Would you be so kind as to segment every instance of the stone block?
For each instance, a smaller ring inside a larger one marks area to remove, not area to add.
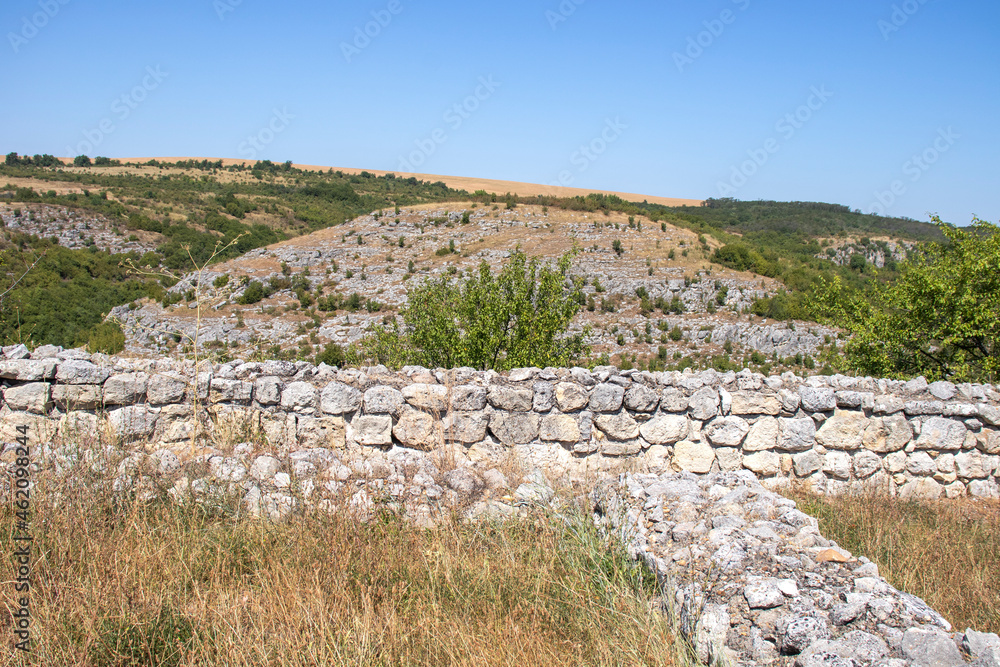
[[[134,404],[145,398],[149,377],[145,372],[136,372],[111,375],[104,383],[103,392],[103,404],[117,406]]]
[[[36,382],[7,388],[3,390],[4,401],[11,410],[27,412],[38,414],[46,414],[52,409],[51,392],[49,383],[43,382]]]
[[[470,385],[458,385],[453,388],[451,394],[451,408],[458,411],[471,412],[483,410],[487,402],[487,391],[485,387]]]
[[[401,413],[405,403],[405,399],[400,391],[392,387],[386,386],[375,386],[365,391],[363,399],[363,405],[365,413],[370,414],[389,414],[396,417]]]
[[[655,411],[659,403],[660,397],[659,392],[642,384],[637,384],[632,385],[625,394],[625,404],[628,409],[633,411],[646,413]]]
[[[263,376],[255,379],[252,384],[252,393],[253,399],[258,404],[262,406],[271,406],[279,404],[284,384],[277,376]]]
[[[557,414],[552,415],[545,415],[541,417],[540,432],[539,438],[543,441],[552,441],[568,443],[575,443],[580,441],[581,437],[579,426],[575,418],[569,415]]]
[[[532,413],[509,412],[503,411],[494,411],[490,417],[489,429],[500,442],[505,445],[511,445],[528,444],[537,439],[539,432],[539,416]]]
[[[639,437],[640,432],[638,423],[629,415],[625,411],[617,414],[598,414],[594,416],[594,424],[611,439],[621,441],[634,439]]]
[[[80,360],[67,360],[61,362],[57,365],[55,377],[56,381],[63,384],[91,384],[102,385],[107,380],[111,373],[110,368],[98,366],[88,361]]]
[[[514,412],[527,412],[532,410],[534,395],[533,390],[523,389],[516,389],[500,385],[494,385],[490,387],[487,395],[487,399],[490,405],[496,409]]]
[[[704,433],[712,445],[734,447],[739,446],[747,435],[751,428],[748,422],[740,417],[731,416],[714,419],[706,425]]]
[[[783,405],[777,396],[767,396],[757,393],[751,393],[737,392],[732,395],[731,414],[736,415],[766,415],[775,416],[779,414]]]
[[[323,413],[335,415],[341,415],[358,411],[362,403],[363,395],[360,391],[348,385],[333,380],[320,392],[320,406]]]
[[[448,407],[448,392],[446,387],[438,384],[413,384],[403,388],[402,393],[407,403],[412,406],[419,409],[442,414],[446,412]]]
[[[560,411],[564,413],[573,412],[580,410],[587,406],[589,401],[589,394],[585,388],[576,383],[556,383],[555,390],[555,402]]]
[[[867,425],[867,421],[863,413],[851,411],[837,411],[833,417],[825,421],[822,426],[816,433],[816,441],[829,449],[852,451],[862,448],[862,434]]]
[[[939,417],[932,417],[922,424],[919,436],[915,443],[915,448],[921,450],[956,451],[962,448],[968,431],[963,423],[955,420]]]
[[[690,430],[690,423],[686,416],[673,414],[667,415],[661,414],[640,425],[639,429],[642,437],[648,442],[655,445],[670,445],[686,438]]]
[[[674,464],[678,469],[699,474],[707,473],[711,470],[712,464],[715,460],[715,453],[712,447],[706,442],[695,442],[684,440],[677,443],[674,448]]]
[[[600,413],[611,413],[619,411],[623,404],[625,390],[622,386],[615,384],[603,383],[596,386],[591,395],[589,403],[589,410]]]

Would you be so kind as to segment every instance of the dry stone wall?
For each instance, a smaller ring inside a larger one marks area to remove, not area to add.
[[[613,369],[518,369],[504,375],[461,368],[446,371],[409,367],[395,373],[383,367],[341,370],[323,365],[277,361],[195,365],[161,359],[115,358],[44,346],[31,353],[19,346],[3,348],[0,439],[13,443],[17,424],[31,424],[38,432],[54,436],[82,428],[106,431],[118,439],[143,441],[147,448],[188,451],[193,435],[209,444],[222,433],[264,443],[281,456],[316,448],[358,453],[399,449],[425,452],[456,444],[469,459],[495,459],[510,452],[553,477],[581,480],[628,465],[631,470],[708,472],[750,470],[768,487],[799,480],[824,493],[841,493],[852,487],[875,487],[907,497],[1000,497],[1000,396],[992,385],[910,382],[836,376],[803,379],[790,375],[766,377],[748,372],[654,373]]]
[[[206,363],[91,355],[82,350],[13,346],[0,349],[0,461],[13,465],[19,427],[28,427],[35,465],[72,481],[153,497],[165,492],[177,500],[234,497],[250,512],[278,520],[303,505],[335,511],[345,507],[363,517],[384,506],[429,526],[456,509],[469,518],[503,518],[554,501],[554,479],[591,494],[597,522],[616,534],[665,581],[680,625],[703,663],[813,667],[906,667],[913,665],[1000,667],[1000,637],[973,632],[955,633],[937,611],[880,579],[875,564],[853,557],[819,534],[816,522],[770,489],[799,481],[827,494],[868,487],[908,497],[1000,497],[1000,396],[994,386],[842,377],[766,377],[749,373],[655,373],[599,368],[519,369],[503,374],[466,369],[344,369],[283,361]]]

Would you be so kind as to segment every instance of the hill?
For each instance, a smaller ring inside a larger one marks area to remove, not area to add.
[[[0,337],[71,346],[104,339],[100,323],[109,310],[132,324],[127,343],[134,352],[160,353],[192,334],[194,288],[214,306],[201,314],[201,338],[222,354],[249,354],[255,351],[310,358],[335,343],[347,348],[405,304],[409,281],[439,275],[462,277],[484,259],[496,267],[516,248],[550,259],[576,248],[575,274],[586,279],[585,299],[574,327],[588,330],[594,364],[606,360],[645,366],[754,364],[774,367],[807,366],[835,356],[837,331],[768,321],[808,320],[805,299],[814,284],[837,275],[859,287],[878,266],[880,279],[892,279],[895,263],[921,242],[935,237],[936,227],[915,221],[864,215],[837,204],[674,200],[616,193],[594,193],[503,182],[343,170],[282,163],[191,159],[111,161],[76,167],[42,156],[26,159],[12,154],[0,168],[3,272],[6,286],[20,280],[6,297]],[[237,304],[252,281],[263,285],[263,297],[253,304]],[[186,272],[211,260],[210,272],[199,287]]]

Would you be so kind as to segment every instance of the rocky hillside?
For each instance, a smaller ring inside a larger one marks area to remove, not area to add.
[[[425,279],[448,274],[460,278],[486,260],[496,271],[517,247],[529,254],[552,259],[575,250],[572,273],[586,279],[586,301],[572,326],[577,332],[587,327],[594,356],[634,363],[652,359],[677,363],[685,357],[759,353],[758,363],[819,354],[822,347],[836,344],[837,332],[817,326],[778,323],[743,315],[755,299],[776,293],[781,283],[711,264],[710,255],[719,242],[685,229],[617,213],[588,213],[525,205],[510,206],[467,203],[426,205],[377,211],[344,224],[253,251],[200,273],[187,273],[160,303],[145,301],[116,308],[111,315],[124,323],[130,352],[158,354],[189,349],[197,330],[200,346],[233,356],[288,352],[309,358],[331,342],[346,346],[359,341],[371,326],[395,317],[407,302],[407,288]]]

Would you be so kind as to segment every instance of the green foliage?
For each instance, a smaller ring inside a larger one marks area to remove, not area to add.
[[[230,274],[223,274],[215,278],[213,282],[213,286],[217,289],[224,288],[229,283],[230,279]]]
[[[619,239],[615,239],[612,243],[612,248],[616,255],[620,256],[624,253],[624,249],[622,244]]]
[[[340,345],[331,342],[327,344],[322,352],[315,357],[315,364],[324,363],[331,366],[335,366],[339,367],[343,366],[346,360],[346,353]]]
[[[778,269],[775,257],[768,259],[751,246],[743,242],[736,242],[717,248],[712,257],[713,261],[739,271],[752,271],[761,275],[772,277],[776,275]]]
[[[816,294],[813,306],[817,314],[852,331],[854,336],[846,348],[848,365],[855,371],[876,376],[908,377],[917,375],[960,381],[994,381],[1000,373],[1000,261],[1000,227],[976,218],[971,229],[959,229],[934,218],[947,242],[927,244],[922,255],[902,265],[899,279],[889,286],[872,280],[864,294],[849,290],[837,279]]]
[[[265,288],[259,281],[252,281],[247,286],[242,295],[237,299],[237,303],[244,305],[250,305],[255,304],[261,301],[266,297]]]
[[[88,351],[92,353],[117,354],[123,351],[125,347],[125,335],[120,325],[116,322],[104,322],[97,325],[91,330],[87,344]]]
[[[90,158],[85,155],[79,155],[74,158],[73,163],[74,167],[84,167],[91,166],[92,163]]]
[[[671,340],[676,342],[682,340],[683,336],[683,332],[679,325],[675,325],[669,332],[669,337]]]
[[[529,366],[564,366],[578,359],[586,353],[582,335],[566,336],[568,327],[579,308],[580,282],[569,279],[570,255],[564,255],[555,268],[543,265],[538,258],[529,259],[518,249],[498,275],[494,275],[488,263],[482,261],[477,272],[460,284],[446,276],[425,282],[409,292],[409,304],[402,313],[405,324],[403,330],[380,328],[368,353],[383,363],[399,362],[399,355],[394,359],[382,356],[386,350],[405,349],[408,360],[425,366],[451,368],[461,366],[501,370]]]
[[[10,289],[6,297],[0,299],[0,343],[23,342],[34,344],[53,344],[70,347],[87,344],[93,331],[113,307],[145,297],[160,299],[164,290],[156,281],[137,276],[122,263],[128,259],[138,260],[138,254],[112,255],[102,251],[72,250],[35,237],[14,235],[10,246],[0,251],[0,294]]]

